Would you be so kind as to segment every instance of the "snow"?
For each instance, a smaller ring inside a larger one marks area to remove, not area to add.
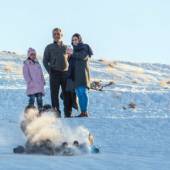
[[[86,169],[95,170],[164,170],[170,170],[170,90],[170,86],[168,82],[170,79],[170,66],[163,64],[137,63],[118,61],[104,61],[93,60],[90,62],[92,79],[97,80],[101,80],[103,84],[113,80],[114,84],[103,89],[103,91],[97,91],[91,90],[89,94],[90,98],[90,105],[89,110],[90,114],[90,118],[72,119],[60,119],[63,123],[71,127],[84,126],[95,136],[95,145],[101,149],[101,154],[89,154],[78,156],[56,156],[34,155],[17,155],[12,153],[12,150],[15,146],[24,144],[26,140],[20,129],[20,122],[24,108],[27,103],[27,98],[25,94],[25,86],[22,75],[22,63],[26,56],[4,52],[0,52],[0,170],[28,170],[26,169],[37,170],[42,169],[46,170],[61,169],[65,170],[69,169],[80,170]],[[44,70],[47,83],[46,90],[46,95],[44,98],[44,103],[50,103],[48,79],[48,76]],[[136,109],[129,108],[129,103],[135,103]],[[73,114],[79,114],[75,112]]]

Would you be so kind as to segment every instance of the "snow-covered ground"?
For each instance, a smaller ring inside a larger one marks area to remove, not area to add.
[[[95,143],[101,150],[101,154],[90,154],[79,156],[66,157],[62,156],[18,155],[13,154],[12,150],[16,145],[25,143],[25,139],[20,129],[19,123],[25,106],[27,103],[27,98],[25,94],[25,86],[22,75],[22,63],[26,56],[4,52],[0,52],[0,170],[24,170],[31,169],[36,170],[43,169],[47,170],[60,169],[65,170],[69,169],[79,170],[83,169],[96,170],[170,170],[170,79],[170,65],[138,63],[115,61],[91,60],[91,71],[92,79],[96,81],[101,81],[102,84],[106,84],[109,82],[114,82],[113,84],[103,89],[103,91],[97,91],[91,90],[89,94],[90,98],[90,118],[74,119],[62,119],[62,121],[72,127],[82,125],[90,130],[95,138]],[[50,103],[48,79],[48,75],[44,71],[47,82],[46,93],[44,99],[44,103]],[[132,104],[135,108],[131,108]],[[75,112],[74,114],[79,114]]]

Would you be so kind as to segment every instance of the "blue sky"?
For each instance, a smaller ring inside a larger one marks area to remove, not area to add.
[[[0,0],[0,50],[9,50],[21,53],[26,53],[27,48],[30,46],[36,48],[39,54],[43,54],[44,49],[47,44],[52,42],[51,30],[55,27],[61,27],[64,31],[64,41],[66,44],[70,44],[70,40],[73,33],[77,32],[81,33],[85,43],[89,43],[93,48],[96,58],[103,58],[114,60],[124,60],[142,62],[157,62],[170,64],[170,0],[113,0],[73,0],[69,1],[63,0],[31,0],[27,1],[21,0],[8,0],[4,1]]]

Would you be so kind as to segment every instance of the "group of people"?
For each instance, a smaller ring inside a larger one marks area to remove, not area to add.
[[[71,42],[72,48],[64,44],[62,40],[63,36],[62,30],[59,28],[54,28],[52,32],[54,42],[48,45],[45,49],[43,59],[43,64],[45,68],[49,75],[50,86],[51,98],[51,103],[52,109],[56,114],[57,117],[61,117],[61,112],[59,102],[59,96],[63,99],[64,109],[64,117],[72,117],[72,108],[78,109],[78,104],[80,108],[80,114],[76,117],[88,117],[88,104],[89,102],[88,91],[90,87],[90,78],[89,63],[89,59],[93,54],[92,50],[89,45],[84,43],[80,34],[76,33],[72,36]],[[42,69],[37,59],[36,50],[32,48],[29,48],[27,53],[28,57],[24,62],[23,69],[23,73],[27,86],[27,94],[29,98],[28,106],[34,106],[35,100],[36,99],[38,107],[40,114],[43,108],[43,100],[42,98],[45,94],[44,88],[45,84],[45,81]],[[62,92],[61,96],[59,93],[61,86]],[[78,97],[78,103],[76,102]]]

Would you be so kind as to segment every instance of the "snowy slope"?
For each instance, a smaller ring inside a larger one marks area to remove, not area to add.
[[[103,91],[97,91],[91,90],[89,94],[90,96],[90,109],[89,107],[90,117],[87,119],[62,119],[62,121],[70,126],[75,126],[82,125],[90,130],[95,137],[95,144],[101,148],[101,153],[97,155],[88,154],[88,155],[70,157],[56,156],[20,155],[13,155],[12,148],[19,144],[24,144],[25,139],[19,127],[19,124],[23,110],[27,102],[27,98],[25,94],[25,86],[22,75],[22,64],[25,56],[12,53],[0,52],[0,170],[38,169],[73,169],[77,170],[83,169],[110,170],[119,169],[131,170],[135,169],[140,170],[170,170],[170,164],[170,94],[169,90],[170,86],[170,65],[142,63],[136,63],[117,61],[92,60],[90,64],[92,79],[96,81],[100,80],[103,85],[109,82],[114,82],[113,84],[103,89]],[[49,85],[47,83],[46,90],[46,95],[44,99],[44,103],[50,103],[49,90]],[[135,108],[129,108],[130,103],[135,105]],[[49,77],[44,70],[47,82]],[[41,61],[41,57],[38,59]]]

